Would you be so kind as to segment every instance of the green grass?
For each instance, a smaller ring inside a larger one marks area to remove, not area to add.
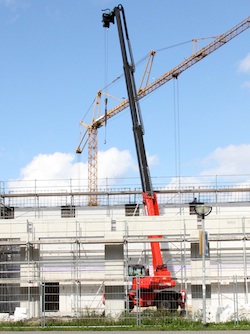
[[[200,319],[195,321],[187,317],[181,317],[175,314],[168,314],[161,312],[152,312],[144,312],[140,315],[136,315],[136,313],[124,313],[119,318],[115,319],[108,316],[103,316],[93,313],[77,318],[63,319],[59,318],[55,319],[45,318],[47,319],[38,319],[26,320],[15,322],[4,322],[0,323],[0,331],[8,330],[9,331],[16,331],[35,330],[40,331],[53,330],[57,331],[58,330],[86,330],[93,331],[110,330],[108,331],[116,330],[120,330],[124,331],[129,330],[134,330],[138,331],[143,330],[155,330],[153,331],[162,330],[192,330],[196,331],[207,330],[245,330],[249,329],[250,323],[249,321],[239,321],[236,325],[233,320],[226,323],[209,323],[204,327]]]

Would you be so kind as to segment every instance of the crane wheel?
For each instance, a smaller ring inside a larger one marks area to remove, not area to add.
[[[178,309],[178,301],[176,298],[176,294],[171,292],[161,292],[156,295],[156,303],[155,303],[158,310],[171,312],[172,313],[177,311]]]

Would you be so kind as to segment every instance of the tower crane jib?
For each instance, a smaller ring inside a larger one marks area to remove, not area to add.
[[[145,87],[144,88],[140,88],[137,94],[137,99],[139,100],[146,96],[169,81],[179,76],[183,72],[221,47],[246,30],[250,27],[250,16],[223,34],[219,36],[213,41],[195,53],[178,65]],[[107,120],[114,116],[129,106],[129,99],[124,99],[117,105],[108,111],[103,115],[92,121],[92,124],[87,126],[88,136],[88,155],[89,177],[88,181],[89,191],[94,194],[90,197],[89,205],[97,205],[97,197],[95,194],[97,190],[97,129],[105,125]],[[81,145],[83,141],[82,139],[75,153],[82,153]]]

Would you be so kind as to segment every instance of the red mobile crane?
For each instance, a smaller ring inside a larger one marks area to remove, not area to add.
[[[151,216],[158,216],[160,213],[156,195],[153,190],[145,149],[143,137],[144,133],[142,118],[137,93],[134,77],[134,73],[135,69],[130,41],[129,38],[123,6],[119,5],[107,13],[103,13],[102,19],[104,28],[109,28],[111,22],[114,24],[116,18],[122,56],[124,72],[132,121],[134,137],[141,181],[142,187],[142,194],[146,215]],[[129,268],[131,277],[135,275],[134,271],[138,271],[139,267],[141,277],[133,277],[131,290],[129,292],[129,304],[131,310],[135,305],[146,306],[157,306],[157,308],[163,308],[172,311],[176,311],[180,305],[182,311],[185,312],[185,307],[186,293],[184,290],[178,291],[168,290],[176,286],[176,281],[172,279],[166,264],[164,264],[160,247],[160,242],[156,241],[150,241],[151,248],[154,274],[150,276],[146,274],[146,270],[141,266],[136,265]],[[162,235],[153,235],[147,237],[150,239],[161,239]],[[138,285],[141,293],[136,294]],[[127,54],[129,53],[130,63],[129,63]],[[139,294],[139,301],[137,299]]]

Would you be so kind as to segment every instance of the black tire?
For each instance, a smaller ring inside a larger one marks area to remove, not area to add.
[[[171,301],[167,300],[162,300],[158,302],[157,305],[157,309],[163,311],[171,311],[172,307],[172,305]]]
[[[181,309],[180,314],[180,315],[184,317],[186,314],[186,310],[185,309]]]
[[[172,308],[171,312],[177,312],[178,308],[178,301],[174,300],[172,302]]]
[[[167,292],[163,292],[158,294],[157,293],[156,299],[156,303],[155,303],[158,310],[171,312],[176,312],[178,308],[178,302],[175,298],[175,293]]]
[[[134,305],[132,299],[128,298],[128,299],[124,301],[124,308],[127,312],[131,312],[134,308]]]

